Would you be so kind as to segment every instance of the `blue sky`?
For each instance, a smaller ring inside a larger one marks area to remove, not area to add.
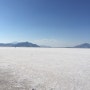
[[[90,43],[90,0],[0,0],[0,42],[5,42],[24,41],[28,41],[42,45],[46,45],[58,47],[59,46],[72,46],[76,44],[87,42]]]

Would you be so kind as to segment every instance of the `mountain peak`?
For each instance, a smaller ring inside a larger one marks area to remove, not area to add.
[[[90,44],[88,43],[85,43],[75,46],[75,48],[90,48]]]
[[[28,42],[19,42],[15,43],[0,43],[0,47],[41,47],[39,45]]]

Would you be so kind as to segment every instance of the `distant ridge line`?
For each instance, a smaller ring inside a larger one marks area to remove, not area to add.
[[[73,47],[76,48],[90,48],[90,44],[88,43],[84,43],[76,46]]]
[[[15,43],[0,43],[0,47],[41,47],[39,45],[28,42],[19,42]]]

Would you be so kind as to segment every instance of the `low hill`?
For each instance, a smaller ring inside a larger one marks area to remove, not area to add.
[[[39,45],[28,42],[20,42],[16,43],[0,43],[0,47],[41,47]]]
[[[90,44],[88,43],[84,43],[76,46],[73,47],[76,48],[90,48]]]

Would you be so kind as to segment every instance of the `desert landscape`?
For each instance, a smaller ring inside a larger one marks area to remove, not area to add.
[[[0,90],[90,90],[90,49],[64,48],[24,48],[4,47],[0,47]]]

